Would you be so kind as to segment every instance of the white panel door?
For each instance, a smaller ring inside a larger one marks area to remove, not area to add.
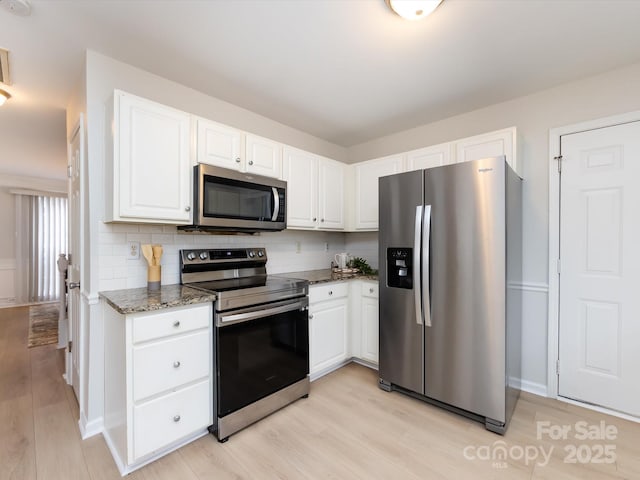
[[[308,228],[313,229],[317,226],[318,206],[318,159],[315,155],[289,147],[284,147],[283,154],[284,178],[287,182],[287,228]]]
[[[246,157],[245,170],[250,173],[277,178],[281,178],[282,172],[282,145],[271,140],[253,135],[246,134]]]
[[[339,162],[327,159],[320,158],[318,170],[319,172],[319,184],[318,189],[319,201],[319,228],[324,229],[334,229],[339,230],[344,228],[344,187],[345,165]]]
[[[451,144],[446,143],[410,151],[407,154],[407,171],[413,171],[445,165],[451,163]]]
[[[561,141],[562,162],[560,206],[560,262],[559,359],[559,395],[594,404],[640,417],[640,220],[640,122],[626,124],[562,136]]]
[[[197,162],[227,168],[238,170],[242,168],[241,161],[241,132],[230,127],[203,119],[197,119],[197,151],[196,156]]]

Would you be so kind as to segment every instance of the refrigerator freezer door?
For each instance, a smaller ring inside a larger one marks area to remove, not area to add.
[[[402,262],[399,258],[406,254],[407,260],[419,254],[414,245],[416,233],[415,222],[417,207],[423,206],[423,171],[417,171],[379,178],[379,284],[379,373],[380,379],[418,393],[424,394],[424,325],[416,320],[422,313],[417,311],[415,295],[420,272],[412,267],[413,282],[411,289],[389,286],[389,278],[394,274],[390,270],[395,263],[390,263],[389,259]]]
[[[430,262],[429,268],[431,295],[431,327],[425,329],[425,394],[429,397],[500,422],[504,422],[505,412],[505,173],[504,158],[473,161],[430,169],[425,172],[425,204],[431,206]]]

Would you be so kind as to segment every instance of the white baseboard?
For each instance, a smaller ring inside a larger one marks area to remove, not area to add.
[[[78,422],[81,435],[82,439],[84,440],[99,434],[103,432],[104,428],[104,420],[102,416],[89,422],[86,418],[83,412],[80,413],[80,418]]]
[[[547,389],[546,385],[517,378],[513,377],[508,377],[509,386],[519,390],[539,396],[548,397]]]

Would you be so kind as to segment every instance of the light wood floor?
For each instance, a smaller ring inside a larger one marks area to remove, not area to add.
[[[313,383],[310,397],[295,403],[230,438],[226,444],[219,444],[210,434],[128,476],[133,479],[193,480],[198,479],[408,479],[640,479],[640,425],[559,402],[527,394],[522,394],[508,433],[503,437],[487,432],[482,425],[400,394],[383,392],[377,386],[376,372],[351,364]],[[63,363],[61,353],[52,346],[26,349],[27,308],[0,309],[0,479],[116,479],[120,476],[101,435],[82,441],[77,427],[78,409],[72,390],[62,380]],[[576,439],[575,423],[580,421],[590,426],[603,423],[617,427],[616,439],[587,441]],[[568,425],[573,428],[565,440],[555,440],[544,434],[537,438],[537,422],[548,422],[551,426]],[[599,448],[613,445],[614,463],[578,462],[605,458]],[[509,457],[505,462],[483,458],[505,446]],[[542,456],[541,448],[551,453],[547,462]],[[573,446],[580,455],[571,457]],[[529,452],[529,461],[520,455]],[[579,463],[566,463],[573,458]]]

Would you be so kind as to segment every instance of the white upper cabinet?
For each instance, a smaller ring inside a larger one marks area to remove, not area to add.
[[[339,230],[343,229],[345,225],[344,212],[344,199],[345,165],[336,161],[320,157],[319,160],[319,184],[318,188],[319,198],[318,202],[319,208],[319,228],[324,229],[335,229]]]
[[[197,119],[196,159],[198,163],[203,163],[233,169],[239,169],[242,160],[240,148],[241,147],[242,133],[237,130],[227,126],[202,119]]]
[[[281,178],[282,174],[282,145],[269,139],[246,133],[236,129],[204,119],[199,118],[195,121],[197,125],[196,148],[196,163],[202,163],[270,177]]]
[[[455,142],[455,159],[456,163],[464,162],[502,155],[506,155],[506,161],[522,179],[522,170],[517,153],[517,136],[515,127],[504,129],[463,139]]]
[[[290,147],[285,146],[283,152],[284,178],[287,182],[287,228],[304,228],[315,229],[317,225],[318,195],[318,159],[315,155]]]
[[[246,172],[254,173],[254,174],[272,177],[281,178],[282,174],[282,145],[274,141],[261,137],[249,134],[246,134],[245,149],[245,153],[246,159],[244,168]]]
[[[355,230],[378,230],[378,179],[383,176],[399,173],[403,172],[403,155],[394,155],[364,162],[355,165]]]
[[[339,230],[344,228],[344,185],[345,165],[341,163],[301,150],[286,146],[283,150],[283,177],[287,182],[287,228],[330,230]]]
[[[190,130],[190,117],[187,113],[117,90],[114,92],[113,119],[113,139],[107,138],[106,173],[106,188],[105,221],[131,222],[142,223],[191,224],[191,205]]]
[[[406,153],[407,165],[407,171],[419,170],[429,168],[446,165],[451,163],[451,143],[445,143],[411,151]]]

